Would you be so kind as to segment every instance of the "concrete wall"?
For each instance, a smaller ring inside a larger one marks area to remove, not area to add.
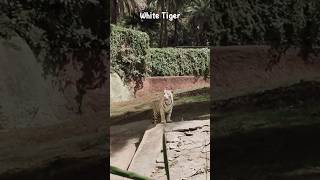
[[[202,87],[209,86],[210,81],[208,80],[203,80],[205,79],[201,77],[187,76],[165,76],[163,77],[150,77],[146,78],[144,82],[144,86],[141,90],[137,91],[137,97],[140,97],[148,94],[151,93],[163,91],[165,88],[174,90],[181,89],[186,89],[198,87]]]
[[[147,95],[151,93],[160,92],[166,89],[170,89],[174,90],[181,89],[185,89],[207,87],[211,84],[209,79],[205,80],[203,77],[185,76],[160,76],[158,77],[147,77],[143,82],[143,88],[137,91],[136,97],[141,97]],[[111,102],[117,102],[126,101],[134,98],[133,91],[134,83],[132,83],[128,86],[124,85],[124,84],[119,76],[115,74],[110,74],[110,98]]]

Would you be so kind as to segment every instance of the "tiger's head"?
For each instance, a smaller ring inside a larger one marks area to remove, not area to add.
[[[173,99],[173,94],[171,90],[164,89],[164,94],[163,94],[165,102],[168,103],[172,103]]]

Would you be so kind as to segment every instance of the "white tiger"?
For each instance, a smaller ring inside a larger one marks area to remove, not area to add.
[[[155,124],[159,122],[159,114],[160,116],[160,122],[162,123],[171,122],[171,116],[173,108],[174,103],[173,98],[173,94],[171,90],[166,90],[166,88],[163,92],[163,94],[160,99],[152,103],[153,115],[153,123]]]

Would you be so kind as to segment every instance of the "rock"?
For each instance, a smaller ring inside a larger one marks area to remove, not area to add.
[[[129,86],[126,86],[118,74],[114,73],[110,74],[110,101],[113,102],[118,102],[125,101],[133,99],[134,96],[132,90],[130,90]]]
[[[205,127],[204,125],[201,129],[201,132],[210,132],[210,127],[205,125]]]
[[[166,144],[168,145],[170,150],[172,149],[176,149],[179,148],[177,144],[179,143],[168,143],[170,144]]]
[[[203,171],[206,169],[205,164],[210,164],[210,150],[208,153],[207,151],[210,147],[210,134],[207,132],[203,132],[210,129],[208,125],[209,121],[202,122],[200,121],[195,121],[189,122],[187,121],[182,123],[180,122],[174,122],[171,127],[166,128],[166,132],[168,152],[168,159],[170,163],[170,173],[171,179],[188,179],[192,180],[201,179],[205,179],[208,175]],[[162,169],[161,171],[157,171],[157,173],[153,174],[153,179],[158,179],[160,180],[165,179],[165,171]],[[164,162],[159,160],[160,163],[155,163],[161,167],[158,168],[164,168]],[[192,124],[200,128],[191,128]],[[162,161],[163,154],[161,154],[161,159]]]
[[[193,134],[193,132],[191,131],[187,131],[183,133],[187,136],[192,136]]]
[[[68,108],[76,106],[75,101],[75,97],[77,90],[74,85],[70,85],[63,94],[59,92],[57,87],[52,84],[53,77],[43,78],[43,70],[41,65],[36,58],[27,43],[21,37],[15,36],[8,40],[0,39],[0,128],[2,128],[0,139],[0,155],[1,159],[0,174],[7,173],[18,173],[21,171],[28,171],[32,169],[41,169],[55,161],[57,156],[66,159],[94,159],[99,158],[104,159],[108,150],[106,144],[106,138],[108,131],[107,123],[104,118],[108,115],[107,107],[108,100],[106,88],[100,88],[94,91],[88,90],[83,100],[82,115]],[[75,77],[79,74],[74,73]]]
[[[14,37],[10,40],[0,40],[0,95],[1,99],[0,104],[0,123],[3,128],[25,128],[43,126],[59,123],[59,119],[55,118],[55,112],[58,109],[50,104],[52,94],[50,93],[48,84],[42,76],[42,67],[37,61],[31,50],[25,41],[19,37]],[[62,98],[60,96],[59,101],[60,106],[64,103]]]
[[[156,163],[164,163],[163,154],[162,152],[158,157],[156,161]]]
[[[152,171],[155,167],[154,161],[155,163],[157,159],[158,158],[162,148],[162,143],[159,143],[159,139],[162,139],[163,131],[163,124],[157,124],[155,127],[150,129],[146,131],[140,144],[136,152],[128,169],[130,171],[131,171],[135,172],[144,176],[150,176],[152,173]]]
[[[158,164],[157,164],[156,168],[160,169],[164,169],[165,168],[164,163],[160,163]]]
[[[179,142],[180,140],[180,138],[178,137],[184,136],[184,133],[169,132],[166,134],[166,142],[168,143],[172,143]]]
[[[182,132],[186,131],[195,130],[201,128],[205,125],[210,125],[210,121],[208,120],[195,120],[193,121],[186,121],[178,122],[167,124],[166,129],[166,131],[173,131]]]

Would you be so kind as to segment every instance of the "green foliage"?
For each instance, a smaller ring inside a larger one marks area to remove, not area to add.
[[[203,48],[198,48],[194,49],[188,48],[149,48],[149,38],[148,34],[143,32],[112,25],[111,28],[111,36],[110,40],[111,50],[111,71],[116,73],[123,79],[125,83],[135,82],[135,86],[134,88],[135,92],[143,87],[143,78],[146,76],[179,76],[186,75],[203,76],[206,78],[209,74],[209,64],[210,60],[209,53],[209,49]]]
[[[177,7],[173,1],[165,1],[171,13],[177,12],[182,13],[181,18],[173,22],[167,22],[166,30],[168,31],[167,36],[161,38],[168,39],[168,46],[185,45],[191,46],[196,45],[203,46],[208,45],[215,46],[265,44],[272,45],[270,56],[274,61],[270,63],[277,63],[280,59],[281,55],[285,53],[288,48],[292,47],[296,47],[300,49],[299,55],[305,60],[309,60],[320,52],[317,48],[320,44],[320,1],[316,0],[303,1],[301,0],[238,0],[189,0],[181,2]],[[143,22],[138,22],[139,24],[135,26],[152,35],[152,45],[157,45],[158,40],[161,39],[160,32],[162,28],[152,29],[142,26]],[[160,5],[162,1],[152,1],[148,8],[152,9]],[[159,27],[160,21],[156,22]],[[157,38],[153,35],[157,34]]]
[[[205,77],[209,75],[210,51],[206,48],[199,48],[195,49],[189,48],[151,48],[148,50],[147,61],[147,74],[150,76],[179,76],[186,75],[205,76]]]
[[[139,11],[139,3],[142,3],[135,0],[112,0],[110,1],[111,19],[111,23],[116,24],[121,17],[127,13],[131,13],[137,11]]]
[[[147,52],[148,47],[149,49],[149,37],[146,33],[129,29],[123,28],[116,26],[112,25],[111,29],[111,36],[110,40],[111,50],[111,71],[117,72],[124,80],[126,82],[136,81],[135,91],[142,88],[142,79],[145,75],[146,65],[145,59]]]

